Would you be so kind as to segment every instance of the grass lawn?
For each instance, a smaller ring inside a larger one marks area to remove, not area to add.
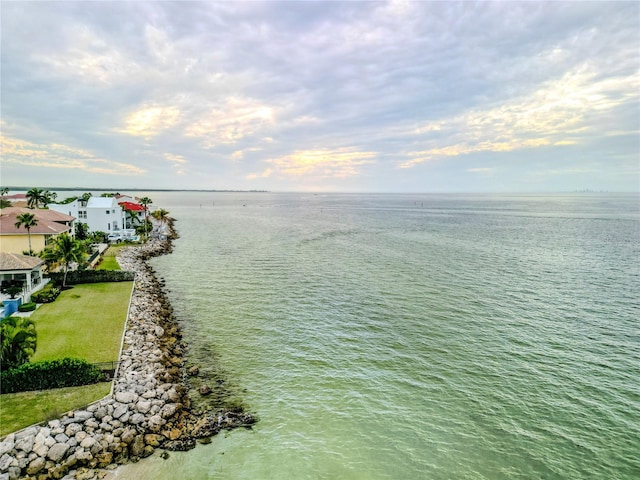
[[[116,256],[122,248],[123,248],[127,245],[111,245],[104,253],[102,259],[96,270],[119,270],[121,269],[116,259]]]
[[[43,305],[34,312],[31,317],[35,324],[37,333],[37,350],[31,361],[49,360],[65,357],[81,358],[93,363],[117,360],[126,318],[133,282],[116,282],[112,283],[80,284],[62,292],[55,302]]]
[[[33,392],[25,392],[0,395],[0,436],[6,435],[17,430],[38,422],[59,418],[64,412],[80,408],[104,397],[110,392],[111,382],[105,382],[91,385],[79,387],[72,387]]]

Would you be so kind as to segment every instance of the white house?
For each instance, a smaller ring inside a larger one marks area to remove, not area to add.
[[[25,302],[28,302],[32,293],[42,288],[45,282],[42,273],[42,267],[45,261],[37,257],[26,256],[20,254],[0,253],[0,279],[2,283],[2,288],[14,285],[22,287],[21,295],[24,297]],[[4,302],[10,296],[3,294],[1,298]]]
[[[49,209],[74,216],[77,223],[86,223],[90,232],[102,231],[109,234],[120,231],[125,228],[125,215],[116,198],[112,197],[91,197],[86,203],[79,199],[67,204],[48,204]]]

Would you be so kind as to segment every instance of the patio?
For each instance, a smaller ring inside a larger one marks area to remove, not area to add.
[[[14,286],[20,288],[20,291],[15,294],[15,297],[21,299],[23,303],[30,302],[31,294],[43,288],[49,280],[44,278],[42,272],[43,260],[39,258],[17,254],[5,253],[0,253],[0,284],[1,288],[0,299],[3,302],[10,299],[11,295],[5,292],[5,289]]]

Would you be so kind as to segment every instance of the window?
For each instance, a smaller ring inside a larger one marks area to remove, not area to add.
[[[107,210],[106,213],[107,215],[110,214],[110,210]]]
[[[107,223],[107,229],[110,230],[111,230],[111,223]]]

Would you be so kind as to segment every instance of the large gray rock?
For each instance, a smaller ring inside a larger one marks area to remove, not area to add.
[[[81,423],[93,417],[93,413],[90,412],[86,410],[84,410],[74,411],[73,416],[74,422]]]
[[[139,401],[136,406],[137,411],[140,413],[144,414],[148,412],[150,410],[151,406],[151,402],[149,401]]]
[[[78,432],[82,431],[82,427],[83,426],[78,423],[71,423],[67,425],[64,433],[69,437],[71,437],[78,433]]]
[[[83,449],[90,450],[97,442],[94,438],[94,437],[89,436],[82,440],[81,444],[80,445]]]
[[[8,454],[4,454],[0,459],[0,471],[6,471],[12,463],[13,463],[17,460],[15,458]]]
[[[149,418],[148,423],[148,428],[153,432],[158,432],[161,428],[166,422],[161,416],[156,414]]]
[[[45,457],[46,456],[49,449],[49,447],[43,443],[36,443],[33,448],[33,452],[39,456],[41,457]]]
[[[99,420],[102,420],[106,415],[107,417],[107,408],[105,407],[100,407],[96,409],[94,413],[94,417]]]
[[[14,449],[15,444],[13,440],[5,439],[4,441],[0,442],[0,457]],[[31,450],[31,448],[28,449],[27,452]]]
[[[31,451],[33,447],[35,440],[35,435],[31,435],[29,436],[23,437],[15,441],[15,449],[20,451],[27,452],[27,453]],[[44,439],[41,440],[44,441]]]
[[[112,413],[113,418],[119,419],[121,417],[128,411],[128,407],[125,405],[118,405],[114,410],[113,415]]]
[[[45,459],[41,457],[37,457],[37,458],[30,462],[26,470],[27,474],[32,475],[36,474],[42,470],[45,466],[46,461],[45,460]]]
[[[54,462],[57,462],[65,456],[70,447],[67,443],[57,443],[51,446],[47,454],[47,458],[48,458]]]
[[[145,420],[145,416],[144,415],[140,413],[135,413],[137,414],[132,415],[129,421],[131,424],[136,425],[140,424]]]
[[[130,391],[120,391],[115,394],[115,400],[123,404],[128,404],[137,401],[138,397],[139,396],[135,393]]]

